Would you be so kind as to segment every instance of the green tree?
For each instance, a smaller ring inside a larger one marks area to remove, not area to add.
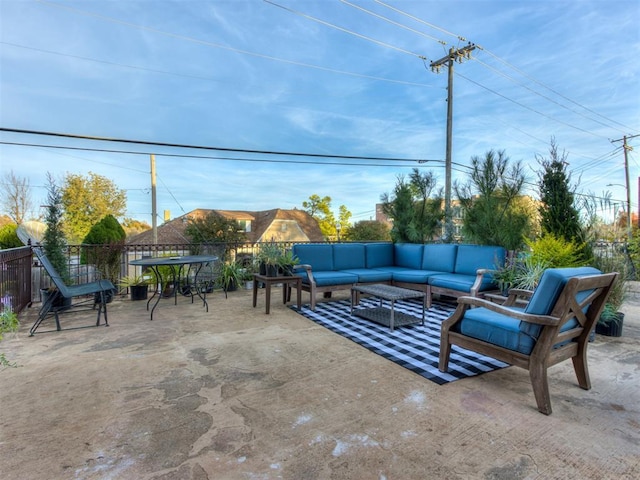
[[[328,196],[322,197],[316,194],[312,194],[307,201],[302,202],[303,209],[311,216],[317,220],[321,231],[326,239],[337,238],[337,226],[339,225],[342,232],[346,233],[350,224],[351,213],[343,204],[339,208],[339,218],[337,222],[331,208],[331,203],[332,199]]]
[[[93,226],[83,240],[82,243],[87,246],[82,249],[81,258],[82,263],[95,264],[104,276],[116,284],[120,275],[120,266],[124,242],[126,235],[124,230],[116,218],[111,215],[107,215]]]
[[[145,222],[129,218],[125,218],[121,223],[122,226],[126,233],[127,237],[136,235],[143,232],[151,229],[152,227]]]
[[[351,220],[352,214],[344,204],[339,207],[339,219],[337,224],[336,229],[339,228],[339,232],[341,232],[341,238],[347,238],[348,233],[351,227]]]
[[[64,231],[71,242],[78,243],[85,237],[93,225],[97,224],[103,217],[110,214],[117,218],[123,216],[126,210],[126,192],[117,188],[113,181],[95,173],[89,172],[89,176],[67,173],[62,191],[62,201],[64,208]]]
[[[390,241],[391,239],[390,227],[386,223],[374,220],[363,220],[356,223],[348,229],[345,235],[345,240],[352,241]]]
[[[387,217],[393,220],[393,226],[391,230],[391,236],[394,242],[402,242],[423,243],[434,239],[438,234],[444,214],[442,207],[442,191],[435,192],[437,185],[436,178],[432,172],[422,173],[415,167],[411,173],[408,181],[402,176],[398,177],[393,195],[383,194],[381,198],[383,211]]]
[[[235,220],[226,218],[214,212],[209,212],[206,216],[198,218],[189,218],[185,233],[192,243],[196,244],[219,243],[223,243],[226,245],[225,250],[227,254],[237,246],[235,245],[246,242],[246,234],[239,223]]]
[[[575,186],[571,186],[571,176],[566,169],[568,165],[566,152],[559,153],[555,139],[551,138],[550,155],[548,159],[538,156],[536,157],[543,170],[539,175],[540,208],[542,231],[564,238],[568,242],[583,240],[583,231],[578,210],[575,205]]]
[[[16,232],[17,228],[17,224],[7,224],[0,227],[0,248],[4,249],[22,247],[23,245]]]
[[[47,227],[44,233],[42,242],[44,251],[47,257],[53,266],[65,281],[69,281],[69,270],[67,260],[65,255],[66,245],[66,238],[62,226],[63,209],[62,198],[62,192],[51,173],[47,171],[47,201],[45,217],[45,223]]]
[[[465,240],[483,245],[495,245],[502,246],[509,250],[516,250],[522,247],[525,236],[530,229],[531,218],[518,204],[526,177],[523,172],[521,161],[509,166],[510,161],[503,151],[489,150],[482,159],[476,156],[471,158],[472,168],[469,181],[464,184],[455,183],[454,189],[461,206],[463,218],[462,234]]]

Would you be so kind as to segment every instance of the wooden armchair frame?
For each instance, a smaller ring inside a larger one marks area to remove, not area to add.
[[[531,293],[526,291],[513,291],[503,306],[483,299],[467,296],[459,297],[457,309],[442,325],[439,369],[446,373],[452,345],[456,345],[500,360],[528,370],[539,412],[548,415],[552,413],[547,376],[547,371],[549,367],[571,358],[577,378],[579,386],[586,390],[591,388],[587,360],[588,338],[603,309],[612,285],[618,277],[618,273],[611,273],[569,278],[549,315],[536,315],[524,313],[522,309],[514,308],[516,296]],[[542,326],[540,333],[530,354],[525,354],[465,335],[456,331],[457,324],[463,320],[466,311],[472,307],[482,307],[488,310],[508,316],[514,319]],[[561,332],[561,327],[574,317],[579,324],[575,327]],[[587,292],[579,296],[578,292]]]

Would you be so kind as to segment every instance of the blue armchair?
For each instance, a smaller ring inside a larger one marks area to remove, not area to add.
[[[589,267],[547,269],[525,307],[516,307],[515,296],[510,296],[503,306],[486,300],[467,296],[459,297],[457,309],[442,325],[439,369],[446,373],[452,344],[493,357],[513,365],[529,370],[531,381],[539,412],[549,415],[552,411],[547,378],[547,368],[571,358],[580,388],[587,390],[591,388],[587,362],[588,337],[598,319],[608,297],[611,287],[618,277],[617,273],[603,274],[597,269]]]

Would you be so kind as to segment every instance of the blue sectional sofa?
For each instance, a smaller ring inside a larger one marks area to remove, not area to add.
[[[332,244],[295,244],[291,250],[301,263],[296,266],[296,273],[303,278],[302,289],[311,293],[311,308],[315,310],[316,294],[348,289],[357,284],[380,283],[424,291],[426,295],[427,307],[431,306],[432,295],[436,294],[456,297],[462,295],[481,296],[483,292],[498,289],[489,272],[504,264],[506,252],[502,247],[488,246],[447,244],[344,243]]]

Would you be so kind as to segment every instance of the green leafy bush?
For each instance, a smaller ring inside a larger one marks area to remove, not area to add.
[[[575,242],[566,240],[553,234],[547,233],[534,241],[525,239],[525,243],[529,248],[531,257],[533,262],[546,265],[549,268],[559,268],[581,266],[586,264],[580,253],[583,247]]]
[[[17,224],[8,224],[0,227],[0,248],[5,249],[13,248],[22,247],[23,245],[16,232],[17,228]]]
[[[3,340],[3,333],[16,332],[19,326],[19,321],[18,317],[14,311],[9,307],[5,307],[0,314],[0,340]]]
[[[92,227],[84,239],[82,243],[89,246],[82,249],[81,258],[81,263],[86,264],[95,264],[105,277],[115,283],[119,277],[120,269],[121,256],[124,245],[126,234],[116,218],[111,215],[106,215],[102,220]]]

